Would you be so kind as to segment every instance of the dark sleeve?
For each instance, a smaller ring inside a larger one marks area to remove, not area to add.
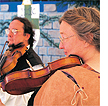
[[[30,62],[32,66],[39,65],[40,63],[43,67],[43,64],[40,58],[34,51],[31,47],[24,55],[19,58],[17,63],[15,67],[11,72],[16,71],[20,71],[24,69],[29,68],[29,66],[26,61],[26,59]]]
[[[30,49],[27,53],[27,58],[33,66],[36,65],[42,64],[43,66],[43,63],[40,58],[34,51],[31,47]]]
[[[34,92],[31,96],[31,97],[28,102],[28,105],[26,106],[33,106],[34,100],[35,97],[37,93],[41,87],[37,87]]]

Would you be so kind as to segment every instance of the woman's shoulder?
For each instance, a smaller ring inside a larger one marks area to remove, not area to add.
[[[88,95],[90,99],[91,100],[94,94],[95,91],[97,95],[94,96],[98,98],[99,98],[99,80],[97,76],[98,76],[98,74],[91,71],[87,69],[80,66],[75,66],[77,67],[74,67],[66,69],[58,70],[44,83],[39,91],[36,96],[34,102],[35,100],[36,105],[40,105],[40,106],[44,105],[48,105],[48,106],[56,104],[57,106],[57,104],[61,105],[66,104],[67,106],[67,104],[71,105],[71,101],[75,93],[79,88],[78,89],[77,85],[75,90],[75,85],[74,81],[73,81],[62,72],[65,72],[72,76],[76,81],[80,87],[84,89],[84,90]],[[94,75],[95,74],[97,75]]]

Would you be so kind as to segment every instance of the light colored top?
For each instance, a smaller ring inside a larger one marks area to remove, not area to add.
[[[99,106],[100,104],[100,74],[97,72],[93,70],[89,70],[85,68],[80,66],[76,66],[76,67],[65,69],[56,71],[42,86],[35,97],[34,102],[34,106]],[[65,75],[62,71],[69,73],[70,75],[74,77],[80,87],[80,88],[69,78]]]

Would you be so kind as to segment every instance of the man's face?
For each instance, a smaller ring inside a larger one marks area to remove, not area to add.
[[[80,56],[84,48],[84,41],[79,39],[78,36],[78,35],[72,26],[70,26],[67,22],[63,21],[62,22],[60,25],[60,29],[61,41],[59,45],[60,50],[61,49],[64,49],[64,52],[66,56],[69,56],[71,54],[75,54]]]
[[[16,45],[22,42],[24,43],[24,44],[28,42],[28,40],[25,35],[24,33],[24,29],[23,28],[24,24],[18,20],[13,20],[10,24],[8,29],[9,29],[8,37],[9,45],[13,45],[12,44]],[[15,30],[16,33],[13,33],[12,30]]]

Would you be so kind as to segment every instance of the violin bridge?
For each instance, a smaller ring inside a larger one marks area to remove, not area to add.
[[[34,71],[35,71],[29,61],[26,59],[27,64],[29,65],[33,72]]]

